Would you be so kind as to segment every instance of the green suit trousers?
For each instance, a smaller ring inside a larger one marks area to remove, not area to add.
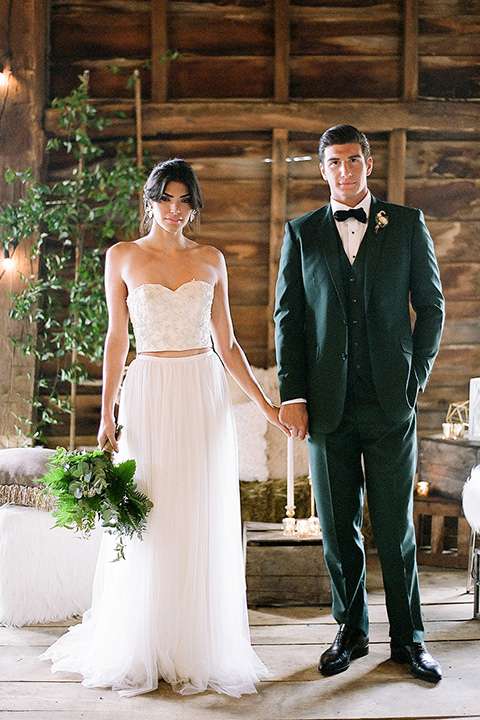
[[[416,545],[413,521],[413,485],[416,466],[416,418],[414,410],[407,421],[396,423],[387,417],[376,398],[374,386],[368,379],[357,378],[349,382],[342,418],[338,427],[331,433],[314,433],[308,438],[313,484],[323,535],[325,559],[332,583],[333,615],[339,624],[345,623],[368,634],[369,626],[366,587],[365,553],[362,532],[363,506],[365,487],[371,524],[382,570],[391,637],[403,644],[422,641],[424,637],[416,559]]]

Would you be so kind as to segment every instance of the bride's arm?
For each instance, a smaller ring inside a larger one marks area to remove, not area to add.
[[[279,427],[285,434],[289,434],[278,418],[279,409],[266,397],[252,371],[247,359],[234,334],[228,298],[228,282],[224,256],[217,250],[217,256],[216,269],[217,279],[211,319],[212,332],[215,348],[226,368],[241,388],[258,406],[270,422]]]
[[[120,384],[129,348],[128,327],[128,311],[126,303],[127,289],[121,275],[121,248],[117,245],[107,250],[105,269],[105,286],[108,314],[108,328],[105,343],[103,365],[103,383],[101,419],[97,438],[99,446],[102,450],[108,439],[115,451],[118,451],[118,446],[115,436],[115,428],[114,407]]]

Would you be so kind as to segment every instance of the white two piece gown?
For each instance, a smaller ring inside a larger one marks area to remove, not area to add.
[[[52,669],[80,673],[86,687],[111,687],[123,695],[134,695],[154,690],[162,678],[181,694],[198,693],[208,688],[237,697],[257,690],[254,684],[269,673],[250,645],[241,537],[236,438],[233,413],[224,371],[218,356],[211,349],[206,353],[178,358],[138,355],[129,367],[121,395],[119,422],[123,427],[117,460],[135,459],[137,466],[135,478],[139,487],[154,503],[143,539],[127,540],[126,559],[113,562],[115,538],[106,534],[103,539],[94,584],[92,606],[79,625],[74,626],[41,656],[53,661]],[[137,352],[211,347],[210,322],[213,288],[209,283],[194,280],[173,291],[159,284],[140,285],[127,297],[137,345]]]

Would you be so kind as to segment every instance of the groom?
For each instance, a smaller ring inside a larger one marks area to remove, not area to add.
[[[368,140],[362,132],[346,124],[327,129],[319,143],[320,172],[329,185],[331,196],[329,205],[287,223],[278,276],[275,314],[277,357],[281,398],[280,419],[295,437],[308,438],[312,477],[323,536],[325,557],[332,584],[333,614],[340,627],[332,645],[320,658],[319,671],[328,676],[347,670],[351,660],[369,653],[364,547],[361,533],[364,492],[366,488],[370,518],[383,575],[391,642],[391,659],[408,664],[414,676],[434,683],[442,678],[441,668],[426,649],[421,612],[412,511],[414,474],[416,467],[416,393],[425,389],[439,347],[444,315],[444,303],[433,244],[421,211],[381,201],[372,196],[366,184],[373,166]],[[410,303],[414,313],[412,326]]]

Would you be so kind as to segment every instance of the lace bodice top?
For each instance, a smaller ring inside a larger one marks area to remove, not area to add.
[[[182,285],[174,291],[160,284],[144,284],[136,287],[126,298],[135,337],[137,353],[145,352],[176,351],[212,347],[210,328],[211,310],[215,288],[208,282],[193,280]]]

